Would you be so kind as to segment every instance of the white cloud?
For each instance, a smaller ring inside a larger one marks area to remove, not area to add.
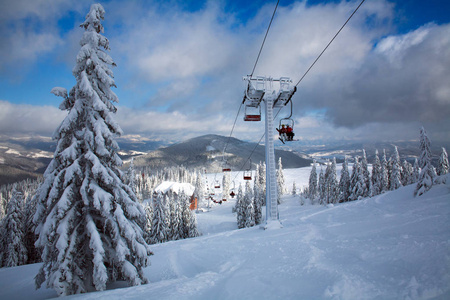
[[[62,111],[55,107],[51,106],[39,106],[19,104],[13,104],[9,102],[0,100],[0,133],[3,134],[28,133],[35,133],[47,135],[51,135],[64,118],[67,113]]]
[[[122,104],[136,108],[119,107],[117,119],[125,132],[157,136],[180,137],[210,133],[229,134],[245,88],[241,78],[251,72],[273,10],[273,2],[262,6],[251,19],[241,22],[233,12],[225,11],[223,2],[210,1],[197,10],[185,10],[182,2],[138,1],[112,1],[106,3],[105,36],[110,39],[113,59],[119,64],[114,70]],[[372,134],[380,139],[416,134],[418,123],[437,130],[440,137],[450,138],[448,128],[450,109],[450,92],[448,81],[450,74],[450,24],[429,24],[402,35],[392,35],[393,23],[396,17],[393,4],[384,0],[373,0],[364,4],[301,83],[294,99],[294,115],[303,138],[359,138]],[[358,3],[349,1],[311,5],[296,1],[286,6],[280,5],[254,75],[290,76],[295,84],[355,8]],[[57,47],[64,41],[68,55],[59,53],[59,58],[72,62],[78,50],[79,28],[64,33],[64,39],[55,31],[56,21],[62,14],[73,9],[66,6],[69,1],[60,1],[47,12],[39,10],[34,3],[18,13],[14,5],[6,12],[0,12],[0,16],[16,15],[19,20],[35,15],[38,20],[31,23],[49,26],[39,31],[25,31],[25,27],[18,27],[17,35],[3,36],[3,41],[10,37],[11,45],[21,45],[24,50],[14,50],[20,46],[1,46],[6,58],[11,57],[10,61],[33,60]],[[258,140],[262,131],[262,125],[243,123],[240,116],[234,134],[241,138]],[[86,1],[73,8],[84,16],[90,4]],[[22,46],[39,40],[35,45],[28,48]],[[319,115],[311,114],[311,110],[324,112]],[[2,58],[0,67],[7,60]],[[134,103],[133,97],[141,97]]]

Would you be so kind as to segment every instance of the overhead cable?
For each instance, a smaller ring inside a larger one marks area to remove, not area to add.
[[[319,55],[311,65],[300,79],[295,86],[296,88],[299,84],[312,68],[322,55],[327,49],[334,40],[339,34],[353,16],[364,2],[366,1],[364,0],[361,1],[361,2],[353,12],[347,20],[338,31],[330,41]]]

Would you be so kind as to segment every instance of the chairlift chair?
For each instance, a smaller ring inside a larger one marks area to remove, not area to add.
[[[248,80],[248,84],[246,92],[245,91],[244,101],[247,105],[251,105],[255,107],[259,105],[263,98],[265,93],[265,78],[261,76],[259,76],[255,79],[257,80],[253,79],[253,81],[256,81],[256,85],[252,84],[252,78],[248,77],[245,79]]]
[[[249,168],[244,171],[243,174],[243,179],[246,180],[252,180],[252,174],[251,167],[252,163],[251,165],[251,159],[250,161]]]
[[[215,184],[214,188],[215,186],[215,189],[220,189],[220,184],[218,180],[216,180]]]
[[[225,159],[223,164],[222,171],[223,172],[231,172],[231,169],[226,160]]]
[[[287,117],[280,119],[279,126],[277,130],[279,131],[280,135],[279,139],[283,142],[283,144],[287,141],[293,141],[293,138],[295,134],[294,131],[294,120],[292,119],[293,107],[292,101],[290,101],[290,115]],[[291,128],[290,132],[282,132],[282,127],[285,125],[286,129],[290,127]]]
[[[292,82],[290,78],[286,77],[281,77],[280,80],[280,89],[278,93],[277,97],[274,102],[273,107],[279,107],[287,105],[287,104],[291,99],[293,95],[296,91],[297,89],[295,85],[292,89],[290,83]]]
[[[244,121],[261,121],[261,106],[259,105],[256,107],[255,107],[251,105],[246,105],[244,109]]]

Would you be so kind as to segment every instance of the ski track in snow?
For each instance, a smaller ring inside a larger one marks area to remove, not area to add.
[[[283,204],[279,206],[282,229],[263,230],[258,227],[237,230],[236,216],[230,212],[235,200],[225,202],[197,215],[199,228],[203,235],[195,238],[152,245],[151,266],[143,270],[150,282],[146,285],[128,288],[121,282],[108,286],[114,290],[72,296],[68,298],[92,299],[318,299],[450,299],[450,184],[436,186],[422,197],[412,197],[414,186],[409,186],[371,198],[327,207],[312,205],[301,206],[298,197],[283,196]],[[33,279],[40,264],[0,270],[0,299],[43,299],[55,297],[56,292],[43,288],[35,292]],[[299,169],[297,173],[292,169],[287,181],[292,183],[294,174],[305,177],[305,170]]]

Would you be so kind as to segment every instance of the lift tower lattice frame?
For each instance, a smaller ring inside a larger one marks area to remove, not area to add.
[[[282,226],[279,220],[278,205],[278,194],[276,178],[275,156],[274,151],[274,121],[273,112],[274,108],[285,106],[291,99],[296,90],[295,86],[291,86],[292,80],[287,77],[280,77],[278,80],[271,77],[258,76],[255,78],[249,76],[242,78],[248,82],[248,86],[244,96],[243,102],[246,106],[253,107],[260,106],[262,101],[264,102],[265,112],[265,152],[266,174],[266,220],[262,227],[263,229],[276,228],[281,228]]]

